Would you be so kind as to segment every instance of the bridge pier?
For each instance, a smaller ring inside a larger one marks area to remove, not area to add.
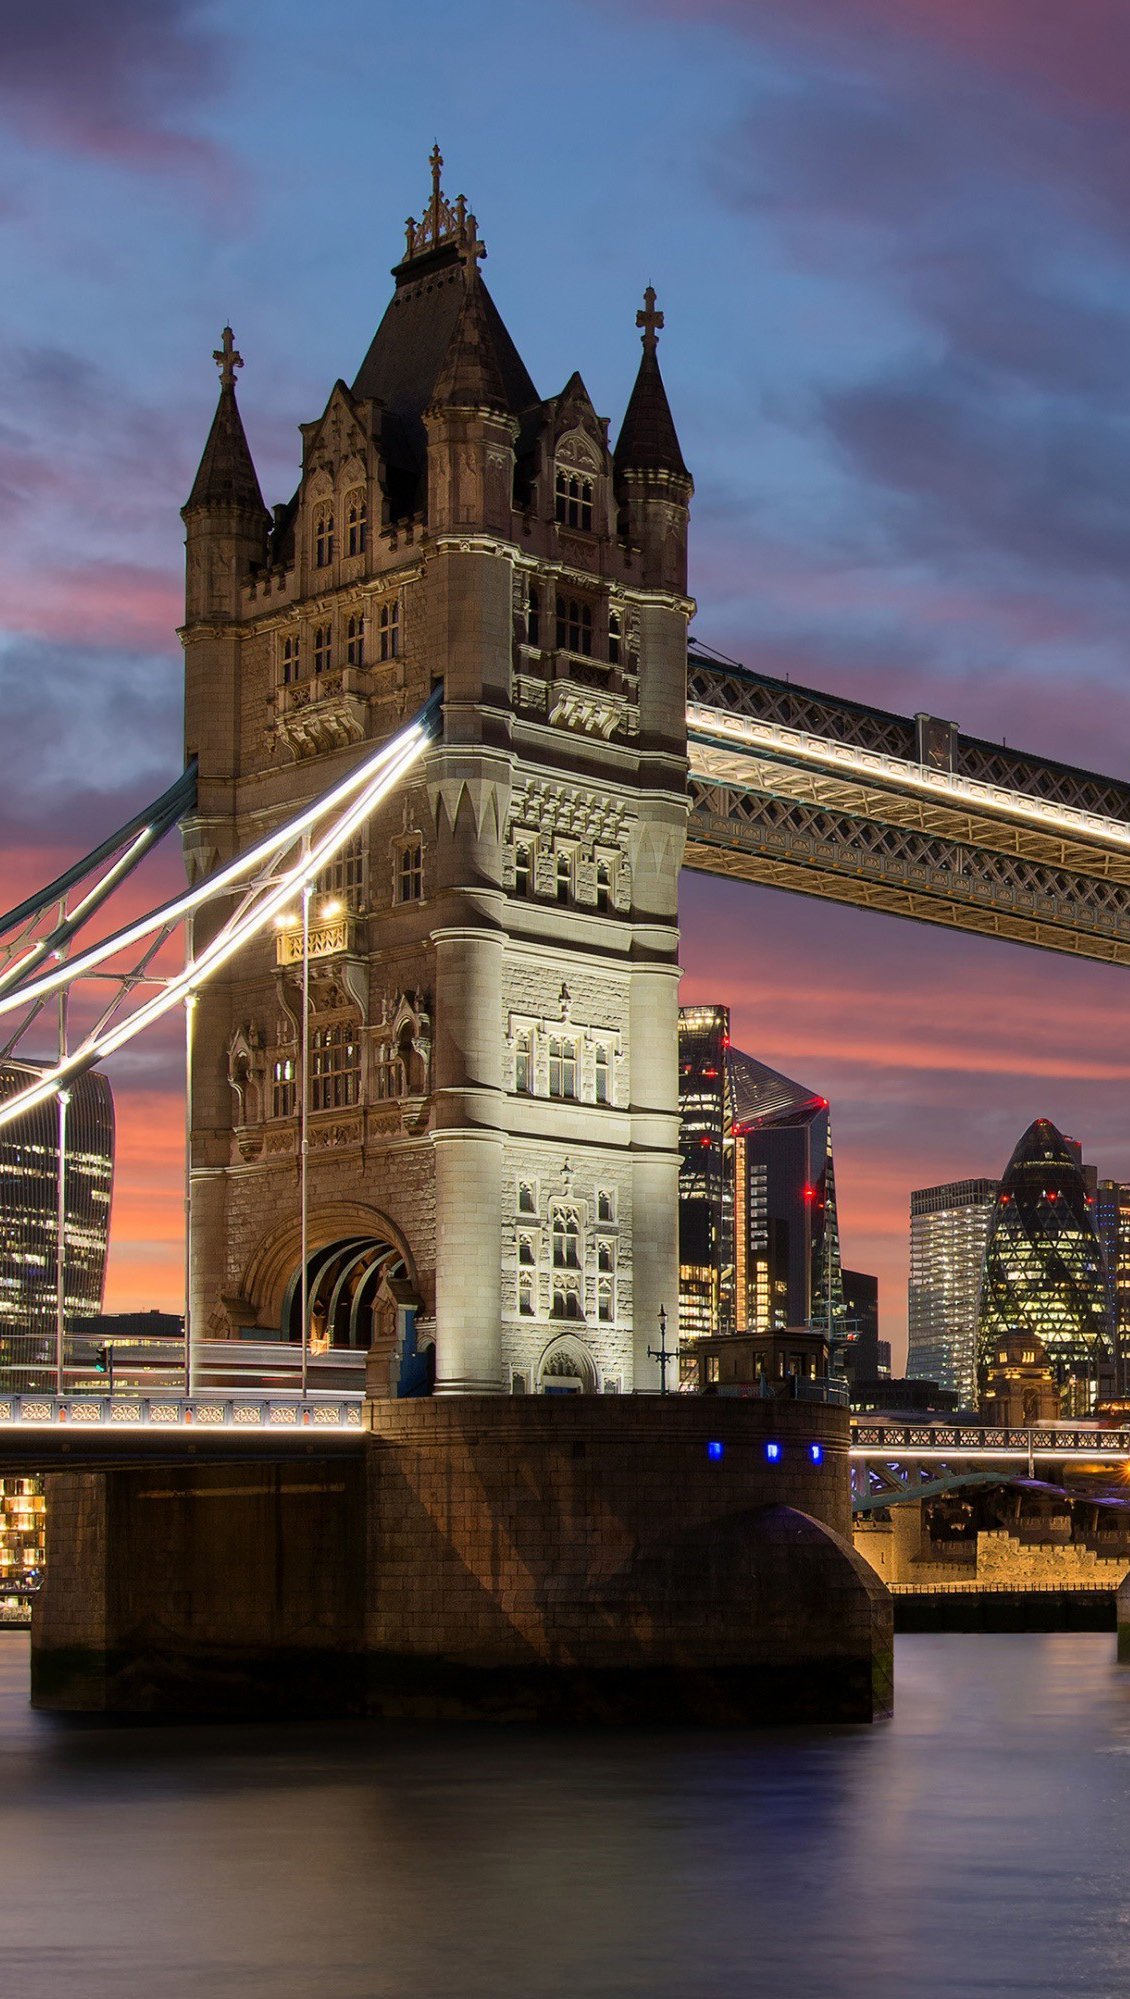
[[[131,1713],[366,1714],[400,1717],[736,1724],[873,1719],[891,1707],[891,1608],[886,1588],[850,1546],[847,1411],[822,1405],[676,1397],[474,1398],[369,1403],[367,1432],[350,1455],[294,1451],[286,1462],[155,1466],[49,1475],[47,1583],[33,1612],[33,1703],[45,1709]]]

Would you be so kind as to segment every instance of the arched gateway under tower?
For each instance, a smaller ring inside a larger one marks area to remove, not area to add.
[[[234,343],[224,332],[219,405],[187,507],[186,749],[199,760],[198,807],[185,829],[189,874],[206,873],[321,794],[444,686],[443,732],[403,789],[368,822],[314,887],[305,934],[296,908],[198,995],[191,1112],[191,1316],[196,1338],[221,1346],[229,1381],[237,1353],[301,1350],[301,1257],[296,1248],[305,1133],[308,1352],[361,1366],[382,1310],[412,1310],[421,1352],[433,1341],[440,1392],[623,1391],[659,1386],[651,1345],[660,1310],[677,1311],[676,894],[686,824],[686,530],[691,489],[659,372],[654,293],[638,316],[644,353],[615,450],[578,374],[556,395],[539,396],[486,288],[475,218],[442,192],[436,155],[431,199],[394,272],[394,294],[353,384],[334,383],[323,415],[302,425],[302,476],[292,500],[267,513],[236,404]],[[382,1215],[383,1229],[331,1218],[350,1206]]]

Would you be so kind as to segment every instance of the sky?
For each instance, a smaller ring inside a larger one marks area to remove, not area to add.
[[[667,318],[659,355],[693,478],[692,575],[699,638],[752,666],[1111,773],[1130,776],[1125,684],[1130,592],[1130,14],[1119,0],[413,0],[225,0],[54,0],[35,10],[1,1],[0,225],[7,282],[0,303],[0,825],[7,905],[147,801],[179,770],[183,504],[216,401],[212,351],[227,320],[245,359],[239,399],[268,505],[296,485],[300,422],[319,415],[336,377],[352,378],[386,302],[407,216],[424,206],[432,141],[443,147],[447,190],[466,192],[488,247],[487,282],[543,396],[578,369],[615,433],[639,358],[633,314],[649,281]],[[902,1348],[910,1189],[1000,1171],[1027,1122],[1046,1115],[1079,1138],[1101,1173],[1130,1177],[1128,993],[1118,972],[772,892],[684,876],[682,999],[728,1001],[737,1043],[832,1100],[845,1262],[879,1274],[883,1332]],[[107,1307],[181,1306],[182,1097],[172,1030],[113,1063],[121,1136]],[[150,865],[147,896],[181,879],[172,850]]]

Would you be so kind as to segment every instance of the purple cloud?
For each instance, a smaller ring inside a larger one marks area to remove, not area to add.
[[[0,70],[0,99],[15,127],[34,144],[49,142],[135,168],[214,168],[219,160],[214,147],[180,127],[184,112],[217,92],[225,70],[225,40],[202,21],[198,0],[54,0],[52,7],[10,10],[5,21],[3,66]]]

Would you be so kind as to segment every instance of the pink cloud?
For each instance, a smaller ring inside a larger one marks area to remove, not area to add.
[[[92,563],[53,571],[49,579],[26,572],[0,574],[0,626],[11,632],[57,640],[76,640],[88,646],[121,645],[136,649],[172,652],[176,645],[175,630],[183,616],[183,582],[175,573],[134,564]]]

